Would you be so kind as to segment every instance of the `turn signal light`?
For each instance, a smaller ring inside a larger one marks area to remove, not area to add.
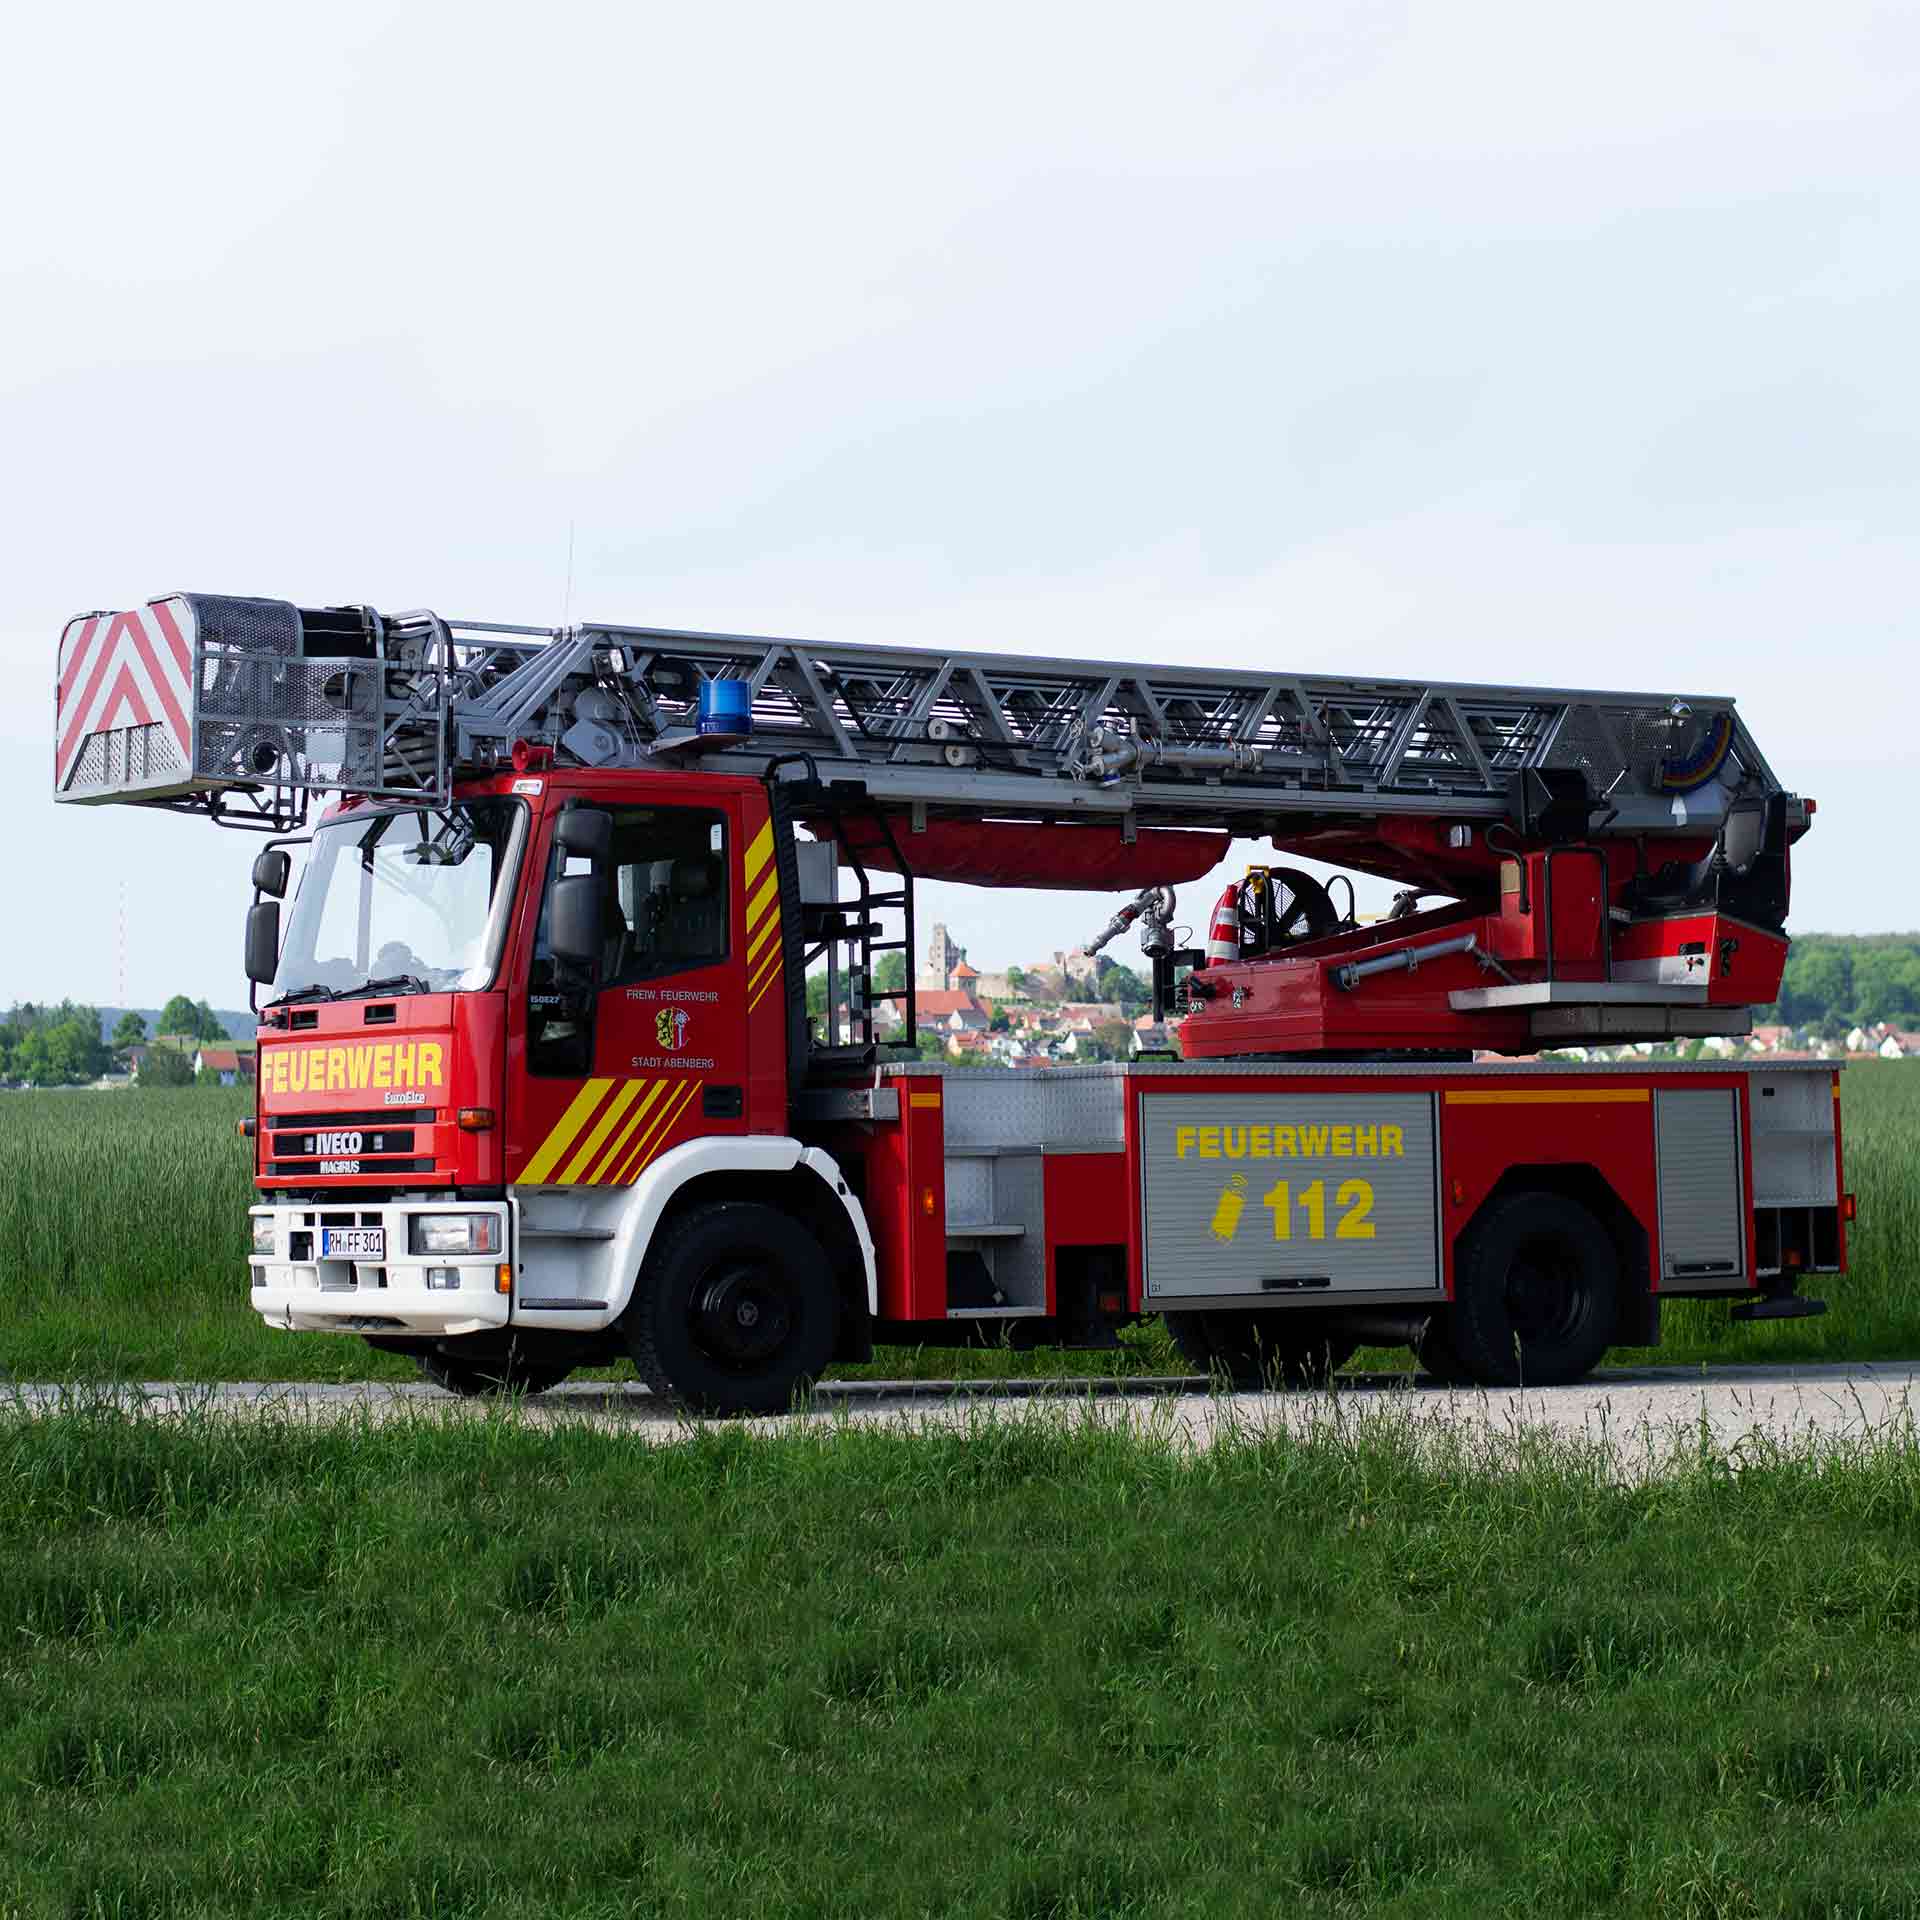
[[[496,1118],[494,1109],[483,1107],[466,1107],[458,1110],[457,1121],[459,1129],[471,1132],[490,1130],[495,1124]]]
[[[237,1136],[244,1139],[253,1139],[256,1134],[256,1121],[252,1118],[245,1118],[236,1122],[235,1127]]]
[[[496,1291],[501,1295],[509,1295],[511,1291],[511,1264],[503,1263],[498,1266],[496,1281]]]
[[[936,1209],[936,1200],[934,1190],[930,1185],[922,1188],[921,1201],[921,1211],[928,1217],[934,1216]]]

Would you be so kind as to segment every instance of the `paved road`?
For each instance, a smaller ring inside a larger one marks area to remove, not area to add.
[[[1763,1441],[1856,1440],[1909,1427],[1920,1404],[1920,1363],[1607,1371],[1573,1387],[1514,1390],[1451,1390],[1390,1375],[1343,1379],[1337,1393],[1211,1394],[1202,1378],[1121,1381],[843,1382],[821,1387],[806,1422],[955,1426],[978,1420],[1043,1415],[1120,1421],[1204,1443],[1223,1431],[1309,1430],[1330,1423],[1381,1418],[1503,1443],[1534,1428],[1605,1443],[1626,1466],[1656,1461],[1704,1437],[1734,1453]],[[321,1418],[458,1414],[475,1408],[423,1385],[314,1385],[246,1382],[207,1387],[160,1382],[114,1389],[123,1400],[160,1412],[200,1407],[240,1415],[280,1410]],[[525,1405],[524,1416],[539,1421],[586,1417],[650,1441],[672,1439],[696,1423],[638,1386],[590,1383],[565,1387]],[[56,1404],[61,1390],[23,1385],[0,1390],[24,1410]],[[767,1431],[792,1427],[790,1417],[749,1423]]]

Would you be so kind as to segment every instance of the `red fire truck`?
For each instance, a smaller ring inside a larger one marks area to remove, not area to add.
[[[590,625],[553,630],[184,594],[67,626],[57,671],[55,798],[168,807],[261,832],[245,952],[260,1011],[250,1303],[274,1327],[362,1334],[457,1392],[539,1388],[625,1353],[653,1388],[706,1411],[778,1410],[821,1369],[885,1342],[1109,1345],[1128,1321],[1160,1312],[1191,1361],[1240,1381],[1317,1382],[1362,1342],[1404,1343],[1439,1377],[1484,1383],[1576,1379],[1612,1344],[1655,1342],[1664,1299],[1722,1297],[1750,1319],[1820,1312],[1799,1280],[1846,1265],[1838,1076],[1827,1064],[1650,1058],[1625,1066],[1532,1058],[1544,1049],[1738,1035],[1779,991],[1791,850],[1815,809],[1780,786],[1728,700],[1163,667]],[[1134,928],[1180,1054],[1042,1071],[950,1070],[918,1059],[913,881],[928,878],[1131,894],[1089,949]],[[1174,890],[1219,866],[1235,836],[1401,883],[1392,914],[1373,923],[1298,866],[1257,866],[1208,909],[1202,946],[1177,926]],[[875,993],[877,956],[906,955],[906,988]],[[808,1015],[807,973],[825,967],[827,1015]]]

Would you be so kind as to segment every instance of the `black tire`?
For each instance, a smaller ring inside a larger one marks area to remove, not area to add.
[[[784,1412],[829,1363],[835,1350],[839,1300],[829,1264],[817,1241],[792,1217],[762,1204],[726,1202],[693,1209],[664,1230],[650,1251],[622,1327],[639,1375],[654,1392],[677,1399],[696,1412],[726,1415]]]
[[[1606,1228],[1585,1206],[1560,1194],[1517,1192],[1495,1203],[1475,1222],[1457,1256],[1450,1343],[1472,1381],[1485,1385],[1565,1384],[1589,1374],[1616,1336],[1620,1279],[1618,1254]]]
[[[1429,1318],[1420,1337],[1413,1345],[1414,1356],[1421,1370],[1436,1383],[1451,1386],[1471,1383],[1471,1377],[1454,1343],[1451,1310],[1443,1309]]]
[[[533,1396],[562,1383],[574,1370],[570,1364],[542,1363],[530,1360],[515,1345],[505,1355],[477,1356],[451,1356],[440,1351],[416,1355],[416,1363],[427,1381],[463,1398],[515,1393]]]
[[[1196,1371],[1224,1374],[1237,1389],[1320,1387],[1357,1351],[1358,1342],[1335,1332],[1315,1313],[1252,1309],[1165,1313],[1164,1318],[1174,1344]]]

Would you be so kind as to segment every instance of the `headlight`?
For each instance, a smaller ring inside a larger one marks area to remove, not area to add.
[[[251,1217],[252,1250],[255,1255],[271,1255],[275,1249],[275,1223],[271,1214],[256,1214]]]
[[[499,1216],[491,1214],[460,1213],[456,1214],[421,1214],[412,1217],[410,1227],[410,1250],[415,1254],[481,1254],[499,1251]]]

